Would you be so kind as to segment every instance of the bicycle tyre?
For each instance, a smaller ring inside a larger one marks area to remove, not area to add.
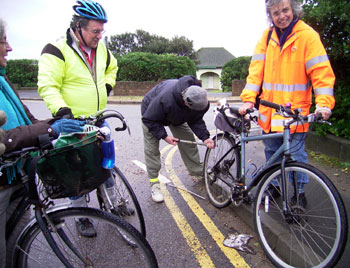
[[[254,219],[255,229],[262,247],[269,259],[278,267],[333,267],[339,260],[344,250],[346,244],[348,228],[347,217],[345,207],[340,195],[335,187],[328,177],[317,169],[305,163],[288,162],[285,168],[287,181],[286,185],[287,195],[287,200],[286,204],[292,211],[292,217],[283,213],[283,206],[282,197],[272,198],[273,197],[266,198],[266,192],[267,188],[273,180],[276,185],[276,178],[280,177],[281,173],[280,165],[273,169],[259,184],[256,197],[254,211]],[[292,201],[294,193],[294,184],[292,179],[295,175],[300,176],[301,173],[308,177],[309,181],[305,186],[305,200]],[[301,204],[307,201],[306,205]]]
[[[232,180],[232,175],[234,179],[238,178],[240,170],[240,153],[238,148],[234,148],[221,162],[217,167],[218,168],[213,168],[216,164],[225,154],[231,148],[236,144],[235,140],[229,134],[225,133],[220,133],[213,138],[215,146],[216,147],[212,149],[208,148],[206,151],[204,161],[204,173],[205,185],[208,196],[210,201],[215,207],[219,208],[223,208],[227,206],[231,203],[231,188],[219,178],[224,178],[228,180]]]
[[[104,191],[96,190],[97,198],[99,202],[100,208],[106,211],[116,215],[123,218],[137,229],[142,235],[146,237],[146,230],[145,223],[141,207],[135,194],[131,186],[126,178],[119,168],[115,167],[111,171],[112,177],[114,180],[114,191],[116,197],[115,199],[117,203],[113,205],[115,209],[112,209],[108,201]],[[131,216],[130,213],[124,213],[126,208],[128,212],[130,209],[134,212]]]
[[[48,216],[55,225],[57,229],[62,230],[69,240],[79,252],[86,263],[83,262],[67,245],[55,231],[54,233],[52,227],[49,228],[56,243],[72,267],[148,267],[157,268],[158,266],[155,255],[151,247],[143,235],[127,222],[121,218],[109,213],[93,208],[80,208],[70,208],[48,213]],[[16,267],[22,268],[43,267],[47,268],[52,267],[56,268],[64,266],[54,253],[45,239],[41,230],[36,221],[19,241],[13,255],[13,260]],[[97,237],[87,238],[78,235],[75,225],[75,218],[88,218],[92,220],[97,233]],[[128,240],[134,242],[132,247],[129,242],[124,239],[128,236]]]

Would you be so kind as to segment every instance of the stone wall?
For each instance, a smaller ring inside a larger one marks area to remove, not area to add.
[[[115,86],[113,90],[114,95],[117,96],[143,96],[152,88],[157,84],[161,82],[162,81],[152,82],[146,82],[126,81],[117,81]]]
[[[334,135],[319,136],[315,133],[313,131],[309,131],[305,143],[306,148],[313,151],[325,154],[329,156],[335,157],[342,161],[346,162],[350,162],[350,140],[344,138],[333,136]]]
[[[246,80],[232,80],[232,96],[240,96],[241,93],[244,88],[246,82],[244,81]]]

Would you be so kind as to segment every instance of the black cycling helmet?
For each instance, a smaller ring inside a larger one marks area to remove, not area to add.
[[[100,20],[106,23],[108,20],[107,15],[105,11],[102,6],[98,3],[90,0],[84,0],[80,1],[77,1],[77,5],[74,5],[73,8],[77,15],[88,19],[99,20]]]

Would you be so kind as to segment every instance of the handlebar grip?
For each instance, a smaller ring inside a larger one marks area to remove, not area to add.
[[[123,126],[121,127],[117,127],[116,126],[115,131],[123,131],[127,129],[127,125],[124,119],[121,115],[117,114],[107,114],[102,116],[97,120],[96,124],[98,124],[98,122],[103,122],[105,119],[113,117],[117,118],[121,121]]]
[[[236,114],[234,115],[239,115],[239,108],[241,107],[234,106],[230,106],[229,108],[231,113]],[[254,111],[253,107],[252,109],[248,109],[247,108],[246,113],[253,113]]]
[[[288,107],[284,107],[286,106],[281,105],[271,102],[265,100],[261,100],[260,103],[262,105],[272,108],[276,109],[276,111],[280,111],[285,112],[290,115],[292,115],[295,113]]]
[[[235,106],[229,106],[230,112],[237,115],[239,114],[238,109],[239,111],[239,107]]]
[[[276,110],[280,110],[281,106],[275,103],[264,100],[260,100],[260,104],[268,107],[276,109]]]

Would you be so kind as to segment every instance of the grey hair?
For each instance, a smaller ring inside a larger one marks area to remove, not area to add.
[[[76,25],[79,24],[81,28],[86,28],[90,20],[90,19],[85,18],[80,16],[74,15],[73,15],[70,25],[71,28],[75,30],[76,29]]]
[[[302,9],[301,5],[298,0],[289,0],[293,14],[293,16],[294,18],[301,17],[303,12],[302,13]],[[277,4],[283,1],[284,0],[267,0],[266,3],[266,11],[267,17],[270,23],[272,24],[272,20],[270,12],[271,8],[276,4]]]
[[[1,39],[5,36],[6,24],[4,20],[0,18],[0,37]]]

